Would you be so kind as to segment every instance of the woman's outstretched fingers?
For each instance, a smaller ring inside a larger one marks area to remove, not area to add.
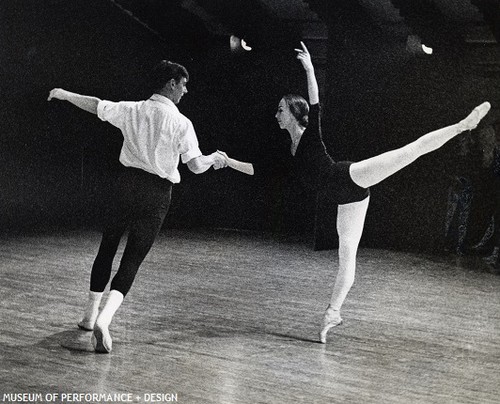
[[[301,45],[302,49],[295,48],[297,49],[294,50],[298,53],[297,54],[296,58],[300,61],[305,69],[308,70],[312,69],[312,63],[311,56],[307,49],[307,48],[303,42],[301,40]]]
[[[300,42],[301,46],[301,49],[296,48],[294,49],[299,55],[304,54],[309,54],[308,50],[303,41]]]

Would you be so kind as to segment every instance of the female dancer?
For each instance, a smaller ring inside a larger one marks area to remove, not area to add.
[[[369,188],[410,164],[423,155],[439,148],[463,131],[474,129],[490,108],[490,104],[486,102],[478,106],[463,120],[456,124],[429,133],[405,146],[359,162],[336,162],[328,155],[321,136],[319,91],[311,58],[306,46],[301,41],[301,49],[294,49],[306,73],[310,107],[305,99],[297,95],[285,95],[279,103],[276,118],[281,129],[285,129],[289,132],[291,140],[290,150],[293,162],[293,172],[308,189],[325,190],[333,194],[338,205],[337,230],[339,237],[339,267],[330,302],[326,310],[320,337],[321,343],[326,343],[327,331],[341,323],[340,309],[354,281],[357,250],[362,233],[369,200]],[[225,156],[230,167],[250,174],[254,174],[254,165],[229,158],[225,153],[219,152]]]

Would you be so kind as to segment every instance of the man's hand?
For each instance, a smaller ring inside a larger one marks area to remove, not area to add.
[[[217,154],[221,157],[225,159],[226,163],[226,165],[235,170],[239,171],[248,175],[254,175],[254,169],[252,164],[250,163],[239,161],[229,157],[225,152],[218,150],[217,149]]]
[[[224,152],[219,150],[217,150],[217,153],[221,155],[226,161],[230,159],[229,158],[228,155]]]
[[[227,167],[228,163],[227,159],[221,154],[219,152],[215,152],[211,155],[214,161],[213,166],[215,170],[216,170]]]
[[[64,92],[66,91],[60,88],[55,88],[50,91],[47,101],[51,101],[54,97],[55,99],[64,100]]]
[[[51,101],[52,99],[56,99],[64,101],[67,101],[81,109],[85,111],[93,114],[97,114],[97,109],[98,105],[101,100],[96,97],[83,95],[76,93],[71,92],[60,88],[55,88],[50,91],[48,98],[48,101]]]

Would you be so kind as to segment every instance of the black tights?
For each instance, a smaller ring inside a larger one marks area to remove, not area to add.
[[[121,238],[127,229],[129,230],[128,238],[118,270],[111,283],[111,289],[119,291],[125,296],[131,288],[139,267],[150,250],[167,214],[171,199],[172,182],[141,170],[132,168],[125,168],[117,183],[116,198],[115,202],[111,208],[98,252],[92,268],[90,284],[90,290],[96,292],[103,292],[110,280],[113,260],[117,251]]]

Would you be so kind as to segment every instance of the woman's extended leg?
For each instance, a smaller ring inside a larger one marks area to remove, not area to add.
[[[491,106],[487,101],[477,107],[463,120],[457,124],[442,128],[424,135],[415,141],[405,146],[353,164],[349,167],[352,180],[358,185],[365,189],[378,183],[410,164],[423,155],[438,149],[451,139],[464,131],[474,129],[485,115],[487,114]]]
[[[363,231],[365,218],[369,203],[369,196],[362,201],[346,204],[338,205],[337,224],[337,230],[339,237],[339,266],[331,298],[330,303],[325,313],[323,327],[320,336],[321,343],[325,343],[328,330],[342,322],[340,315],[340,309],[354,281],[356,265],[356,257],[359,244]]]

